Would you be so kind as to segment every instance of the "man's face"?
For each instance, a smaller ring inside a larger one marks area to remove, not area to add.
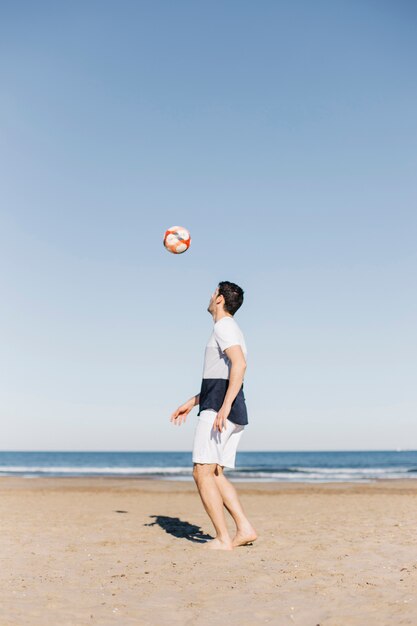
[[[212,295],[207,309],[210,314],[212,314],[215,312],[216,308],[216,300],[219,294],[219,288],[217,287],[213,293]]]

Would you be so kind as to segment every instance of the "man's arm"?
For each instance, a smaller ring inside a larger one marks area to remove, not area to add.
[[[179,407],[177,410],[172,413],[170,420],[172,422],[176,425],[181,425],[182,422],[185,422],[188,415],[194,406],[198,405],[200,396],[197,394],[191,398],[185,403]]]
[[[229,382],[228,388],[222,405],[217,415],[213,425],[214,430],[219,430],[220,432],[225,428],[225,424],[231,410],[232,404],[241,388],[243,382],[246,369],[246,361],[242,349],[240,345],[235,345],[226,349],[225,352],[231,363]]]

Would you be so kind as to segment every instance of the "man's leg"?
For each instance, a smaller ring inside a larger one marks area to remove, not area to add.
[[[232,542],[234,547],[244,545],[252,542],[257,539],[257,533],[245,515],[237,493],[234,487],[225,476],[222,467],[217,464],[214,474],[214,478],[222,499],[224,505],[231,515],[236,525],[236,534]]]
[[[231,550],[233,546],[226,524],[223,506],[223,500],[217,484],[217,481],[214,475],[217,465],[215,464],[202,464],[194,463],[193,474],[200,496],[206,511],[212,522],[216,532],[216,538],[212,541],[210,541],[207,547],[214,549]]]

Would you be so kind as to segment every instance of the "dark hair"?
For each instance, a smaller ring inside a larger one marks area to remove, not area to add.
[[[231,282],[227,281],[223,281],[218,284],[218,294],[223,296],[225,301],[224,306],[225,310],[233,316],[241,306],[243,302],[243,297],[244,291],[237,285]]]

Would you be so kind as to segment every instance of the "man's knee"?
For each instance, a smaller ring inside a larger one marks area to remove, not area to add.
[[[196,483],[200,482],[205,479],[209,477],[214,475],[217,465],[215,464],[203,464],[195,463],[193,469],[193,476]]]

